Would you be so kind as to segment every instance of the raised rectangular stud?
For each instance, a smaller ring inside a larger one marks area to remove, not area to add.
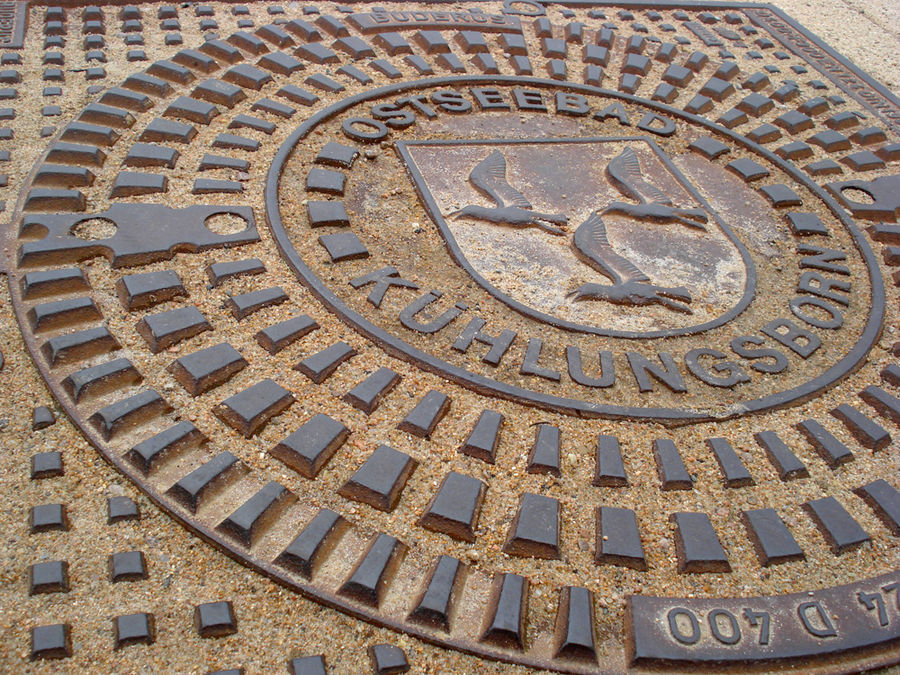
[[[883,523],[894,536],[900,536],[900,492],[883,479],[878,479],[872,482],[855,489],[854,492],[868,504]]]
[[[485,410],[481,414],[473,429],[466,440],[460,448],[460,452],[477,458],[493,465],[496,448],[499,442],[500,430],[504,418],[501,414],[491,410]]]
[[[31,660],[60,659],[71,657],[72,653],[71,634],[71,628],[69,624],[38,625],[31,629]]]
[[[29,595],[62,592],[69,592],[68,561],[47,561],[30,565],[28,569],[28,581]]]
[[[379,534],[372,542],[361,559],[354,568],[349,577],[338,590],[340,594],[372,607],[379,606],[397,568],[405,553],[405,545],[394,537],[386,534]]]
[[[675,540],[679,571],[685,573],[730,572],[731,568],[726,556],[708,516],[704,513],[677,512],[671,515],[671,519],[676,525]]]
[[[319,99],[318,95],[293,85],[288,84],[279,89],[276,94],[301,105],[310,106],[316,103]]]
[[[275,354],[287,347],[319,327],[318,323],[305,314],[277,323],[259,331],[255,336],[258,344],[271,354]]]
[[[551,559],[560,559],[559,545],[560,507],[557,499],[527,492],[522,494],[516,515],[510,527],[510,533],[504,548],[505,553],[518,556]]]
[[[614,436],[600,434],[597,441],[595,473],[591,485],[603,487],[620,487],[628,484],[627,478],[618,439]]]
[[[754,437],[765,451],[769,460],[778,473],[782,481],[808,477],[809,473],[805,465],[777,435],[773,430],[755,433]]]
[[[481,641],[504,648],[520,651],[524,649],[525,641],[525,620],[527,612],[529,583],[527,579],[519,575],[508,573],[503,573],[495,576],[492,583],[486,624],[483,628]]]
[[[201,83],[193,90],[192,94],[195,98],[232,108],[238,103],[246,98],[246,94],[241,88],[234,84],[215,79],[208,79]]]
[[[333,549],[348,526],[345,520],[337,513],[328,509],[322,509],[311,519],[300,533],[276,559],[276,564],[289,569],[301,575],[306,579],[311,579],[319,566]]]
[[[128,460],[133,464],[145,475],[149,474],[165,457],[184,448],[196,446],[203,442],[204,438],[200,431],[190,422],[182,421],[135,445],[127,454]]]
[[[187,297],[187,292],[177,274],[171,270],[164,270],[160,271],[128,275],[121,278],[116,285],[117,292],[120,301],[125,309],[132,311],[149,307],[179,297]]]
[[[44,296],[76,291],[85,291],[90,289],[90,285],[82,270],[77,267],[51,270],[30,272],[24,275],[21,286],[23,298],[30,299]]]
[[[710,438],[705,441],[714,454],[721,471],[727,487],[741,487],[755,484],[754,480],[726,438]]]
[[[319,384],[329,377],[342,363],[356,355],[356,350],[346,343],[341,341],[305,358],[294,367],[308,377],[315,383]]]
[[[206,101],[199,100],[185,96],[178,96],[166,109],[163,114],[166,117],[185,119],[197,123],[208,125],[215,117],[219,115],[219,111],[213,104]]]
[[[161,166],[168,168],[174,168],[180,155],[175,149],[150,143],[139,143],[134,144],[130,149],[123,161],[123,166],[139,167]]]
[[[214,288],[226,281],[235,278],[256,275],[264,273],[266,269],[261,260],[257,258],[250,258],[242,260],[225,262],[215,262],[207,266],[206,272],[210,282],[210,286]]]
[[[599,564],[610,564],[623,566],[642,571],[646,570],[647,566],[643,550],[636,517],[634,511],[630,509],[605,506],[597,508],[596,517],[596,536],[595,559]]]
[[[65,531],[69,529],[69,524],[65,505],[57,503],[55,504],[45,504],[34,506],[30,509],[28,522],[30,533],[37,533],[49,531]]]
[[[230,310],[233,316],[239,321],[262,309],[287,302],[289,298],[281,287],[276,286],[257,290],[246,293],[231,296],[226,300],[225,304]]]
[[[693,488],[693,479],[688,472],[678,451],[673,441],[669,439],[657,439],[652,443],[662,490],[689,490]]]
[[[157,119],[151,121],[139,137],[139,141],[189,143],[198,133],[195,127],[191,125],[171,120]]]
[[[314,479],[337,450],[345,441],[350,431],[340,422],[323,413],[318,413],[270,450],[270,454],[288,466],[307,478]]]
[[[547,473],[558,476],[560,475],[560,428],[547,424],[539,424],[536,428],[535,441],[528,455],[526,472],[531,473]]]
[[[169,405],[155,390],[148,390],[133,395],[105,406],[93,414],[89,420],[100,433],[105,440],[109,440],[114,436],[129,430],[147,420],[171,410]]]
[[[247,438],[256,434],[267,424],[270,419],[280,414],[294,403],[295,399],[294,395],[273,380],[267,378],[230,397],[214,408],[213,412],[217,417]]]
[[[857,522],[834,497],[826,497],[804,503],[802,506],[812,518],[835,555],[843,553],[856,548],[871,540]]]
[[[457,559],[446,555],[441,555],[432,567],[423,591],[409,617],[410,621],[421,624],[447,632],[451,631],[451,616],[466,574],[466,566]]]
[[[318,238],[319,243],[325,248],[332,262],[336,263],[351,260],[356,260],[363,259],[369,256],[369,252],[365,246],[354,232],[338,232],[333,234],[323,235]]]
[[[349,218],[343,203],[338,201],[317,201],[311,200],[307,202],[307,213],[309,221],[311,227],[316,227],[335,226],[344,227],[349,226]]]
[[[754,546],[761,565],[766,566],[806,558],[802,550],[775,510],[770,508],[742,511],[742,517]]]
[[[115,636],[114,649],[118,650],[126,646],[137,644],[152,644],[155,640],[155,620],[152,614],[142,612],[118,616],[113,619]]]
[[[129,360],[125,358],[118,358],[73,372],[63,380],[62,386],[76,403],[85,398],[102,394],[122,387],[139,383],[142,379],[141,375]]]
[[[844,444],[829,432],[818,422],[814,420],[805,420],[797,425],[798,429],[805,435],[810,444],[828,465],[833,469],[853,459],[853,454]]]
[[[33,306],[28,313],[32,328],[36,333],[93,320],[101,319],[102,315],[92,298],[86,296],[42,303]]]
[[[203,604],[196,606],[194,614],[194,626],[201,638],[221,637],[237,633],[237,622],[231,601],[217,601]]]
[[[239,114],[232,119],[228,126],[229,129],[234,129],[247,128],[262,132],[268,135],[273,134],[277,126],[272,122],[248,115],[244,114]]]
[[[248,548],[252,546],[258,537],[261,530],[274,519],[279,510],[291,497],[291,493],[277,482],[271,481],[250,497],[218,525],[216,529],[226,535],[236,540],[244,546]]]
[[[475,532],[486,486],[483,481],[451,470],[444,478],[437,492],[428,505],[419,523],[427,529],[443,533],[456,539],[469,542],[475,542]]]
[[[168,494],[186,508],[195,513],[199,507],[202,500],[222,482],[230,472],[242,465],[231,452],[223,451],[195,469],[179,480],[169,488]]]
[[[113,351],[119,348],[119,344],[106,327],[102,326],[56,336],[46,341],[41,347],[42,352],[49,362],[51,366],[55,367],[71,361],[78,360],[92,356]]]
[[[208,330],[212,330],[212,327],[201,312],[193,306],[175,309],[147,316],[140,320],[136,327],[137,331],[146,341],[152,353],[156,354],[172,345]]]
[[[555,628],[555,654],[557,658],[570,659],[595,663],[597,658],[595,645],[593,599],[592,593],[584,587],[566,586],[560,589],[560,597]]]
[[[875,451],[883,449],[891,443],[891,435],[876,422],[848,404],[842,404],[830,412],[834,417],[842,421],[848,430],[861,445]]]
[[[232,134],[222,133],[217,135],[211,146],[213,147],[227,149],[232,149],[250,152],[256,152],[260,146],[260,142],[254,139]]]
[[[398,429],[422,438],[429,438],[440,421],[449,409],[451,401],[448,396],[435,390],[431,390],[423,397],[398,425]]]
[[[52,478],[64,475],[64,470],[61,453],[58,451],[47,451],[37,453],[31,456],[30,463],[30,476],[32,480]]]
[[[179,383],[193,396],[198,396],[223,383],[247,366],[247,362],[236,349],[227,343],[221,343],[181,357],[173,362],[168,369]]]
[[[365,503],[381,511],[391,512],[396,506],[408,479],[419,463],[413,458],[386,445],[381,445],[375,450],[338,491],[344,497]]]
[[[382,367],[368,377],[344,395],[344,400],[367,414],[371,414],[378,406],[382,398],[388,394],[400,381],[400,376],[390,368]]]
[[[860,392],[860,398],[875,409],[879,414],[889,419],[896,425],[900,426],[900,399],[877,386],[869,386]]]
[[[136,581],[146,579],[148,575],[145,557],[141,551],[130,551],[122,552],[110,555],[108,559],[108,566],[110,581],[114,582],[131,581]]]

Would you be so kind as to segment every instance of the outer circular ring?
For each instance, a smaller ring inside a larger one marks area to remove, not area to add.
[[[264,192],[267,221],[283,257],[298,276],[323,303],[343,321],[390,353],[481,393],[550,410],[587,417],[622,418],[692,422],[733,417],[743,414],[759,412],[804,400],[860,367],[871,347],[880,336],[884,317],[885,290],[875,256],[860,230],[841,211],[835,201],[809,179],[768,150],[704,119],[669,106],[611,90],[573,83],[539,78],[500,76],[462,76],[420,79],[383,87],[349,97],[315,114],[298,127],[285,141],[276,153],[268,173]],[[386,95],[425,87],[491,83],[496,84],[531,84],[620,99],[683,118],[721,134],[763,156],[821,199],[849,232],[868,269],[872,293],[870,315],[861,336],[850,352],[820,375],[796,387],[742,403],[723,414],[715,416],[700,411],[672,408],[645,408],[594,403],[539,393],[496,381],[447,363],[398,339],[353,310],[325,285],[303,261],[292,245],[282,220],[278,203],[278,186],[283,167],[295,145],[319,124],[340,113],[363,102]]]

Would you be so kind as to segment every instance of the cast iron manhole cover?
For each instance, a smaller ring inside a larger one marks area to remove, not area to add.
[[[509,1],[459,4],[222,5],[32,8],[9,2],[9,47],[44,46],[41,63],[4,56],[0,79],[22,90],[86,76],[84,92],[44,115],[65,120],[54,127],[16,131],[42,148],[10,201],[6,267],[12,304],[28,352],[61,408],[98,451],[161,509],[222,552],[293,591],[370,623],[484,659],[575,673],[724,669],[841,672],[894,663],[900,653],[900,495],[897,482],[900,367],[895,339],[900,232],[900,102],[770,6],[735,3],[598,6]],[[79,624],[68,614],[53,622],[19,618],[19,656],[79,658]],[[114,646],[155,642],[155,616],[117,611]],[[33,560],[30,592],[67,591],[68,566]],[[220,602],[196,610],[201,637],[234,632],[232,606]],[[110,561],[111,581],[146,577],[144,556],[136,551]],[[403,667],[403,653],[384,645],[370,656],[379,673]],[[34,522],[62,526],[66,514],[39,511]]]

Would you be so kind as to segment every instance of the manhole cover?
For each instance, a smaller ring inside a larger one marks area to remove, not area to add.
[[[577,673],[719,669],[842,672],[895,663],[900,635],[900,497],[897,480],[900,368],[895,333],[900,102],[777,10],[759,5],[568,6],[509,1],[466,4],[226,5],[31,8],[10,2],[10,48],[45,44],[43,54],[5,57],[0,79],[21,88],[85,77],[84,94],[43,113],[61,124],[16,132],[42,141],[32,169],[23,161],[7,239],[9,292],[27,350],[61,408],[102,455],[159,507],[209,544],[293,591],[357,618],[477,659]],[[79,658],[79,625],[72,620],[30,622],[20,616],[15,652],[36,658]],[[116,612],[115,647],[155,641],[154,615]],[[195,627],[202,638],[236,631],[232,605],[219,601],[198,606]],[[32,593],[67,590],[69,567],[45,562],[29,575]],[[144,555],[137,551],[110,558],[112,581],[146,577]],[[382,644],[370,652],[377,672],[400,672],[406,656]],[[31,517],[62,525],[64,511]]]

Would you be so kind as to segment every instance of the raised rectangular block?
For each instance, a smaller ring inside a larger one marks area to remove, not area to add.
[[[559,559],[560,555],[559,547],[560,507],[558,500],[546,496],[526,492],[521,497],[517,513],[510,527],[510,533],[503,550],[512,555],[550,559]]]
[[[477,458],[489,463],[494,463],[494,457],[500,434],[500,428],[504,419],[501,414],[491,410],[485,410],[481,414],[473,429],[464,443],[460,448],[460,452]]]
[[[395,508],[408,479],[419,463],[408,455],[385,445],[380,445],[366,460],[346,483],[337,491],[344,497],[365,503],[379,510],[389,512]]]
[[[291,406],[295,400],[293,394],[273,380],[267,378],[230,397],[214,408],[214,414],[245,437],[249,438],[259,432],[271,419]]]
[[[836,555],[856,548],[869,541],[869,537],[857,522],[834,497],[826,497],[806,502],[802,506],[809,514]]]
[[[731,567],[708,516],[704,513],[677,512],[671,515],[671,520],[676,524],[676,532],[675,541],[680,573],[731,572]]]
[[[743,511],[742,517],[754,546],[761,565],[766,566],[794,560],[804,559],[805,555],[790,532],[774,509],[767,508],[755,510]]]
[[[219,524],[216,529],[247,547],[251,547],[258,538],[260,532],[275,516],[279,510],[291,497],[291,493],[279,483],[271,481],[250,497]]]
[[[431,390],[424,396],[398,425],[398,429],[422,438],[429,438],[440,421],[449,409],[451,401],[448,396],[435,390]]]
[[[344,400],[367,414],[371,414],[378,406],[382,398],[388,394],[400,381],[400,376],[390,368],[382,367],[365,379],[344,395]]]
[[[237,350],[227,343],[221,343],[178,358],[168,368],[175,378],[191,395],[196,397],[225,382],[238,372],[247,366],[247,362]]]
[[[318,323],[305,314],[277,323],[259,331],[255,336],[258,343],[270,354],[275,354],[287,347],[319,327]]]
[[[642,571],[647,569],[635,512],[629,509],[605,506],[597,508],[596,519],[596,539],[595,558],[598,563],[619,565]]]
[[[202,501],[216,486],[227,477],[228,473],[240,465],[239,460],[231,452],[223,451],[195,469],[178,481],[168,490],[168,494],[192,512],[196,512]]]
[[[329,509],[322,509],[309,521],[300,533],[276,559],[276,564],[280,565],[296,572],[307,579],[311,579],[318,567],[331,552],[345,530],[347,524],[340,515]]]
[[[342,340],[304,359],[294,367],[308,377],[318,385],[329,377],[343,362],[351,358],[357,354],[356,350]]]
[[[337,450],[345,441],[350,431],[340,422],[323,413],[318,413],[270,450],[270,454],[288,466],[307,478],[314,479]]]
[[[653,445],[659,475],[663,490],[689,490],[693,488],[693,479],[688,472],[678,451],[673,441],[666,439],[656,439]]]
[[[475,539],[475,530],[485,490],[485,484],[477,479],[451,470],[444,478],[437,492],[427,506],[425,512],[419,522],[425,528],[446,534],[456,539],[473,543]]]

